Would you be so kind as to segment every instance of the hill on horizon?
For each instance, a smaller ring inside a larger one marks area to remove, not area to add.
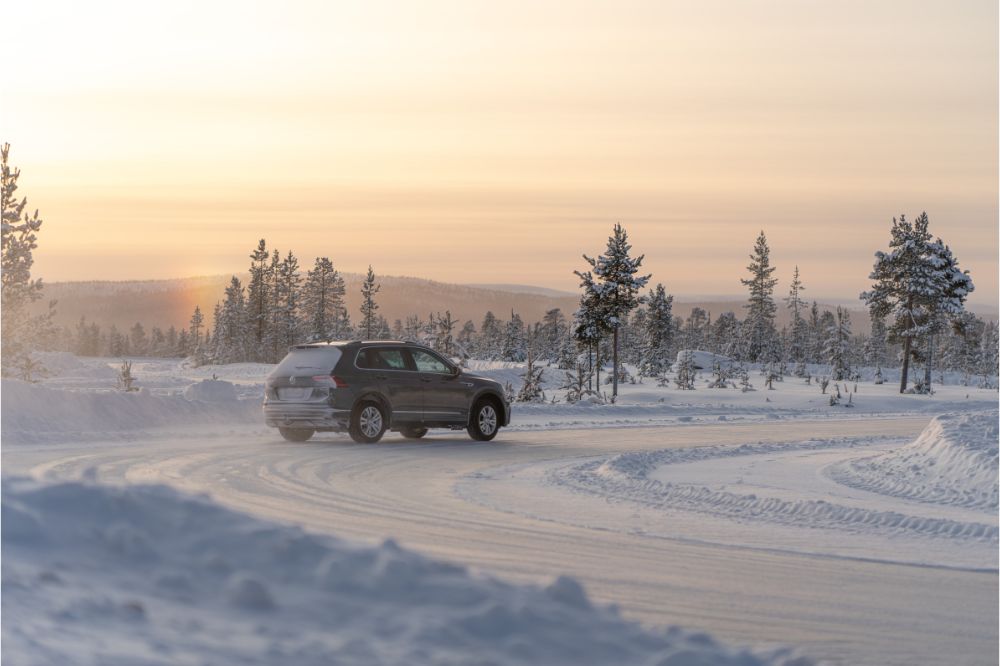
[[[186,327],[196,305],[201,307],[207,321],[211,321],[214,305],[222,299],[232,275],[217,275],[153,280],[55,282],[46,284],[42,300],[34,306],[40,310],[52,299],[56,300],[56,324],[72,327],[83,317],[104,327],[113,324],[122,330],[140,322],[147,328]],[[527,323],[539,321],[547,310],[558,307],[569,318],[578,306],[578,296],[569,292],[529,285],[505,284],[462,285],[404,276],[377,276],[382,288],[377,297],[379,312],[390,322],[415,314],[426,320],[429,314],[450,310],[453,317],[460,322],[472,320],[478,328],[486,312],[491,310],[499,319],[509,319],[512,309]],[[700,307],[711,313],[713,318],[726,311],[735,312],[741,319],[745,301],[736,297],[705,297],[688,300],[682,295],[675,295],[674,314],[686,318],[694,307]],[[364,275],[344,272],[347,306],[353,322],[359,318],[360,290]],[[867,311],[859,305],[850,308],[854,333],[868,332],[869,322]],[[778,326],[786,325],[790,319],[790,314],[779,301]],[[840,302],[831,299],[819,303],[821,309],[834,309]],[[997,313],[973,309],[979,314],[995,320]],[[238,274],[245,285],[248,274]]]

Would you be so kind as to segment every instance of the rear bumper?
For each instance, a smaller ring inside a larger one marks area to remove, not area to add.
[[[281,403],[272,402],[264,404],[263,408],[265,423],[269,426],[276,427],[307,428],[319,430],[342,431],[347,431],[349,427],[350,411],[331,408],[327,403]]]

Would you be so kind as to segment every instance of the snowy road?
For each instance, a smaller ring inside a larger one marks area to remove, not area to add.
[[[970,664],[997,663],[997,573],[958,563],[957,567],[919,566],[876,560],[906,560],[907,552],[893,558],[864,546],[856,557],[826,545],[827,533],[793,543],[779,536],[774,543],[762,543],[751,525],[740,525],[729,537],[718,517],[705,517],[707,538],[691,539],[683,526],[697,522],[698,513],[685,513],[675,532],[662,524],[652,531],[641,507],[609,498],[598,500],[582,491],[532,482],[552,469],[622,453],[720,445],[787,443],[793,448],[804,438],[886,438],[878,445],[915,438],[929,421],[925,418],[705,425],[502,433],[496,442],[481,444],[450,434],[413,444],[391,436],[378,446],[357,445],[342,437],[322,437],[304,444],[291,444],[255,428],[215,437],[177,436],[136,442],[4,446],[3,471],[71,478],[94,472],[101,481],[165,482],[185,490],[207,492],[221,502],[240,509],[347,537],[376,540],[391,536],[406,546],[521,580],[548,581],[562,572],[581,578],[596,599],[619,604],[626,614],[652,624],[677,624],[701,628],[736,643],[783,643],[801,646],[808,655],[842,664]],[[749,488],[776,485],[766,465],[755,470],[744,461],[728,471]],[[815,464],[794,487],[777,490],[794,495],[815,495],[825,488],[809,487]],[[701,482],[719,482],[720,469],[698,466]],[[857,496],[840,490],[842,501],[857,501]],[[956,512],[940,511],[940,518],[962,518]],[[830,453],[809,453],[827,463]],[[666,480],[670,469],[655,472]]]

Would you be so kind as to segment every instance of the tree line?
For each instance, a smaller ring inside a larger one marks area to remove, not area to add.
[[[284,255],[261,239],[250,254],[250,277],[246,286],[234,275],[209,319],[197,306],[186,327],[147,328],[138,322],[126,331],[81,320],[75,328],[53,326],[54,302],[43,314],[30,315],[29,306],[42,298],[43,284],[30,274],[42,219],[15,195],[20,172],[8,165],[9,144],[0,149],[0,212],[2,216],[2,330],[0,334],[0,370],[4,376],[33,377],[39,371],[31,351],[57,348],[86,356],[190,356],[196,363],[277,362],[291,345],[305,341],[349,339],[403,339],[423,342],[454,358],[548,363],[597,375],[610,359],[614,396],[626,362],[646,376],[662,376],[682,349],[707,350],[742,362],[786,365],[802,375],[806,364],[826,364],[833,379],[844,379],[861,366],[901,368],[901,390],[929,391],[933,367],[988,379],[998,374],[998,326],[966,311],[963,304],[975,286],[946,243],[931,234],[926,212],[912,222],[893,218],[888,250],[876,252],[871,289],[860,295],[872,315],[870,331],[853,331],[848,309],[824,310],[802,298],[805,288],[796,265],[784,303],[791,315],[791,324],[776,328],[775,271],[764,231],[757,236],[742,284],[749,290],[743,319],[731,311],[716,315],[696,307],[685,320],[673,315],[673,297],[660,282],[643,294],[652,276],[640,274],[644,256],[633,257],[625,227],[616,223],[603,254],[585,258],[587,269],[575,272],[581,285],[580,307],[568,316],[558,309],[548,310],[541,321],[526,324],[517,313],[486,314],[478,326],[470,320],[460,324],[447,310],[388,322],[379,312],[378,297],[381,288],[371,265],[362,286],[362,304],[355,321],[346,308],[344,280],[329,258],[320,256],[304,273],[293,251]],[[921,365],[924,372],[911,390],[907,382],[911,364]]]

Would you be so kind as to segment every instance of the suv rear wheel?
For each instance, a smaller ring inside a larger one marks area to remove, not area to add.
[[[357,443],[375,443],[381,439],[387,427],[385,414],[381,406],[372,401],[362,401],[355,408],[352,414],[349,431],[351,438]]]
[[[478,403],[472,412],[469,424],[467,428],[469,434],[472,439],[479,441],[490,441],[495,437],[499,429],[499,415],[496,406],[492,401],[485,400]]]
[[[311,438],[315,431],[310,429],[278,427],[279,432],[284,439],[291,442],[305,442]]]

